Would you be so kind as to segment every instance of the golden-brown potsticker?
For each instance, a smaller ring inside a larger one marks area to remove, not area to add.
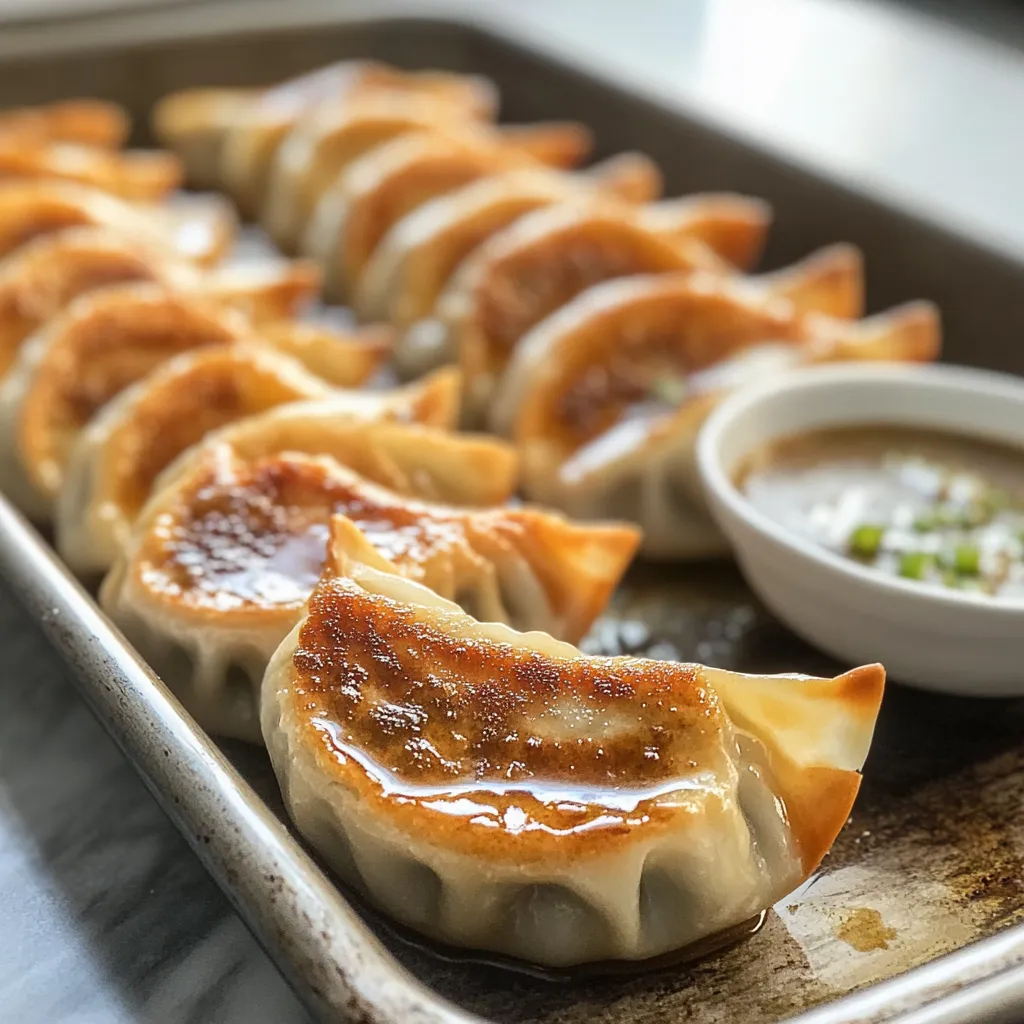
[[[865,666],[832,679],[747,676],[697,665],[630,657],[590,657],[542,632],[521,633],[501,623],[483,622],[395,570],[350,518],[334,520],[328,565],[295,627],[275,654],[262,684],[262,729],[289,812],[299,829],[338,874],[399,920],[440,941],[556,967],[611,960],[642,960],[685,947],[747,921],[791,891],[814,871],[849,818],[885,685],[882,666]]]
[[[723,395],[747,382],[809,362],[840,359],[927,360],[936,358],[941,340],[937,311],[928,303],[913,303],[863,321],[844,321],[814,313],[802,313],[791,300],[766,293],[754,281],[693,274],[633,277],[607,282],[589,289],[538,325],[520,341],[503,375],[491,413],[491,424],[514,440],[522,458],[524,494],[580,518],[619,518],[638,523],[644,529],[644,554],[662,559],[717,554],[726,548],[706,509],[693,458],[694,437],[706,416]]]

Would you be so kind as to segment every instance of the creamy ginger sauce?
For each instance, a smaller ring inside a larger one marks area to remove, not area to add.
[[[821,430],[775,441],[749,454],[736,475],[737,486],[762,514],[804,538],[885,574],[924,583],[1005,598],[1024,599],[1024,451],[1010,446],[939,433],[884,426]]]

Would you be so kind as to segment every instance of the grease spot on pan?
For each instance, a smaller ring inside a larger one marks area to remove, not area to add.
[[[896,930],[887,926],[878,910],[872,908],[860,907],[849,912],[835,929],[835,936],[859,952],[864,953],[880,949],[889,949],[889,943],[897,939],[898,934]]]
[[[799,943],[815,975],[827,985],[841,991],[885,979],[966,943],[977,931],[977,921],[959,905],[954,893],[943,883],[927,877],[903,877],[901,887],[893,889],[881,872],[859,865],[836,869],[817,876],[775,907],[791,936]],[[851,948],[861,955],[851,956]]]

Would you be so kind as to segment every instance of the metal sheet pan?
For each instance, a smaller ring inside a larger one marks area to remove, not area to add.
[[[821,873],[771,914],[759,934],[696,964],[678,964],[628,977],[541,980],[423,946],[335,887],[282,822],[279,796],[264,755],[237,745],[218,747],[200,732],[63,570],[42,540],[0,500],[0,571],[67,657],[87,699],[290,980],[322,1018],[393,1024],[469,1021],[538,1022],[772,1021],[808,1012],[807,1022],[1016,1020],[1024,1008],[1024,701],[985,702],[935,697],[893,686],[888,694],[858,807]],[[603,151],[645,148],[664,165],[671,191],[733,187],[766,196],[778,210],[767,264],[783,263],[826,241],[849,238],[866,249],[872,306],[923,295],[940,301],[946,314],[949,359],[1007,370],[1024,371],[1024,306],[1019,301],[1024,267],[718,133],[696,118],[685,117],[475,28],[444,21],[364,22],[73,54],[0,64],[0,103],[31,102],[77,94],[103,95],[129,104],[142,126],[155,98],[186,85],[267,81],[344,56],[374,56],[408,66],[442,66],[489,73],[501,86],[508,120],[577,116],[595,127]],[[684,657],[743,670],[831,672],[836,668],[765,614],[729,564],[635,569],[589,640],[590,650]]]

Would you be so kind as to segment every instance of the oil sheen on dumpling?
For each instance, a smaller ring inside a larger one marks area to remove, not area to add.
[[[349,520],[338,518],[333,528],[330,562],[300,621],[272,658],[262,688],[262,728],[287,807],[300,831],[337,873],[396,918],[438,940],[553,966],[655,957],[734,927],[785,896],[815,869],[846,821],[858,788],[882,694],[885,673],[879,665],[860,668],[834,679],[744,676],[701,666],[627,657],[589,657],[541,632],[520,633],[502,624],[482,623],[421,585],[397,575]]]
[[[699,427],[716,402],[731,389],[800,364],[824,360],[930,360],[938,354],[940,325],[933,305],[918,302],[863,321],[847,321],[799,311],[796,303],[765,290],[764,282],[699,275],[624,278],[592,287],[535,327],[516,347],[491,410],[491,425],[514,440],[522,458],[523,487],[526,496],[581,518],[618,518],[638,523],[644,530],[644,553],[655,558],[688,558],[723,552],[726,546],[707,512],[693,460],[693,444]],[[795,279],[782,273],[773,283],[787,288]]]
[[[332,389],[292,358],[254,344],[240,344],[184,353],[168,361],[106,405],[81,433],[72,448],[55,510],[55,546],[69,568],[80,575],[104,572],[112,564],[160,472],[184,450],[226,424],[291,401],[326,397]]]
[[[55,533],[56,547],[68,566],[79,574],[101,573],[111,565],[127,539],[130,528],[161,472],[184,451],[218,428],[299,400],[329,399],[338,416],[397,419],[448,428],[455,426],[458,410],[459,379],[457,371],[441,371],[406,388],[374,392],[375,404],[367,404],[363,395],[336,390],[295,359],[256,342],[191,351],[168,361],[108,404],[82,432],[72,450],[56,508]],[[344,358],[341,345],[336,358]]]
[[[389,424],[385,440],[377,425],[349,432],[350,449],[336,443],[333,457],[288,451],[251,460],[240,459],[226,443],[207,444],[189,470],[159,491],[144,511],[121,559],[104,584],[101,598],[106,610],[180,697],[200,724],[212,731],[259,742],[256,690],[270,655],[293,624],[323,567],[330,514],[342,508],[374,528],[376,541],[419,578],[496,614],[557,617],[566,630],[583,630],[605,602],[636,546],[635,532],[627,527],[575,527],[556,517],[526,511],[475,511],[409,502],[403,495],[446,493],[446,480],[432,471],[437,440],[428,429]],[[471,473],[480,460],[502,455],[500,442],[451,435],[444,439],[444,455],[451,472]],[[376,486],[343,465],[343,458],[371,475],[379,465],[391,484],[386,445],[411,445],[415,469],[402,478],[403,492]]]

